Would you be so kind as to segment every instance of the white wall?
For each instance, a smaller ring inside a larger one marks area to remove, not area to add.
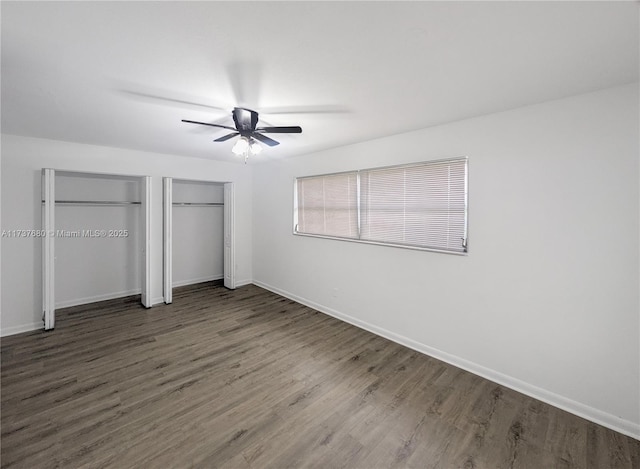
[[[173,227],[172,240],[173,260],[172,264],[173,270],[172,274],[174,286],[187,285],[217,279],[224,279],[224,206],[173,206]],[[224,185],[219,185],[173,180],[173,203],[223,203],[224,197]]]
[[[151,286],[153,302],[162,302],[162,176],[168,176],[183,179],[210,179],[216,181],[235,183],[236,201],[236,272],[238,285],[252,280],[252,262],[251,221],[252,211],[251,166],[121,149],[15,136],[3,134],[1,142],[2,160],[2,198],[2,230],[39,229],[41,225],[41,171],[43,167],[71,171],[117,173],[140,176],[152,176],[152,211],[151,268],[153,275]],[[2,244],[2,312],[0,334],[5,335],[42,327],[41,262],[41,240],[33,238],[4,238]]]
[[[638,88],[636,84],[490,115],[253,167],[253,270],[255,283],[591,419],[640,437],[639,202]],[[292,235],[293,185],[294,177],[459,156],[469,156],[470,187],[469,256],[459,256]]]

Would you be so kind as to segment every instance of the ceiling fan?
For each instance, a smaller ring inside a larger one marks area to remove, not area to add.
[[[232,112],[232,116],[235,124],[235,128],[228,126],[217,124],[201,122],[183,119],[182,122],[209,126],[231,130],[232,132],[214,140],[216,142],[223,142],[239,135],[242,136],[234,146],[232,151],[239,156],[244,155],[246,160],[250,154],[256,154],[261,151],[261,147],[257,144],[256,140],[273,147],[280,143],[265,135],[265,133],[302,133],[301,127],[297,126],[257,127],[258,121],[258,112],[245,108],[235,107]]]

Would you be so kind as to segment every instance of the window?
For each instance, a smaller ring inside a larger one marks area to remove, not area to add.
[[[367,169],[353,172],[298,178],[296,182],[296,208],[294,212],[294,230],[296,234],[341,238],[356,241],[438,251],[463,253],[467,251],[467,184],[468,158],[455,159],[381,168]]]
[[[334,174],[297,179],[297,202],[298,210],[297,231],[301,233],[358,239],[357,200],[357,172]]]

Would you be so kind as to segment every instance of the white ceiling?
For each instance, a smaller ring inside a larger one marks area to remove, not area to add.
[[[282,144],[265,150],[258,158],[269,159],[292,156],[622,84],[638,81],[638,2],[95,2],[1,2],[2,76],[2,132],[236,162],[230,150],[233,142],[212,143],[227,131],[181,123],[181,118],[233,125],[228,111],[237,104],[255,109],[267,125],[301,125],[302,135],[271,135]]]

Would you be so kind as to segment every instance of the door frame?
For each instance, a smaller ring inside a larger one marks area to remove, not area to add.
[[[236,289],[235,236],[235,188],[233,182],[224,183],[224,220],[223,224],[224,234],[224,286],[229,289]]]
[[[172,303],[173,278],[172,270],[173,266],[172,258],[173,254],[172,246],[173,214],[173,180],[179,181],[201,183],[223,184],[224,188],[224,218],[223,222],[224,234],[224,286],[230,289],[236,289],[235,248],[235,214],[234,191],[234,183],[221,181],[210,180],[163,177],[163,293],[165,305]]]
[[[44,330],[50,330],[55,328],[55,236],[56,232],[55,223],[55,178],[56,172],[118,177],[136,178],[140,181],[141,199],[141,225],[144,236],[142,241],[141,256],[142,267],[141,272],[141,303],[147,308],[151,307],[151,258],[150,254],[151,212],[151,177],[136,175],[82,171],[48,168],[42,168],[42,238],[43,242],[42,253],[42,273],[43,277],[42,288]]]
[[[164,303],[168,304],[172,303],[172,271],[173,267],[172,258],[172,233],[173,219],[172,215],[173,211],[173,178],[164,176],[163,181],[163,293]]]
[[[42,169],[42,235],[42,271],[43,279],[42,284],[43,312],[44,330],[52,330],[55,326],[55,169]]]
[[[152,307],[151,284],[151,278],[152,274],[151,267],[151,233],[152,219],[151,214],[152,188],[151,177],[144,175],[141,179],[141,215],[142,233],[144,233],[144,238],[142,252],[142,264],[141,297],[141,303],[147,308]]]

